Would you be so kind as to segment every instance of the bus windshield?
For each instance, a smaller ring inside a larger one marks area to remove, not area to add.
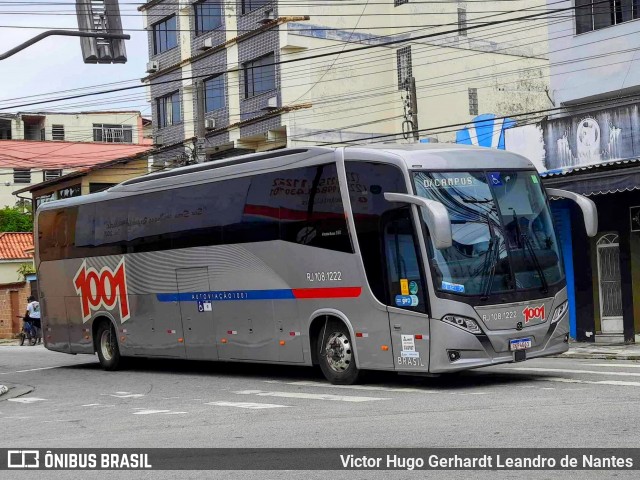
[[[445,292],[487,298],[492,294],[534,289],[547,293],[548,287],[561,281],[564,277],[559,250],[549,209],[537,173],[533,171],[500,171],[413,172],[413,179],[417,195],[442,203],[447,209],[451,220],[453,245],[446,249],[439,250],[430,245],[429,254],[437,289]]]

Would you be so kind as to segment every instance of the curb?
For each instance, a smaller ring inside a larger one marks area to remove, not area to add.
[[[640,360],[640,354],[613,354],[599,353],[595,354],[587,353],[577,353],[568,355],[564,354],[553,356],[556,358],[562,358],[566,359],[570,358],[583,359],[592,359],[615,360],[632,360],[636,361]]]
[[[0,385],[0,396],[8,392],[9,390],[9,388],[4,385]]]

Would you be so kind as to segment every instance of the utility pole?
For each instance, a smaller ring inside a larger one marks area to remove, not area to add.
[[[404,110],[404,120],[402,124],[403,137],[408,140],[412,134],[415,141],[419,141],[419,131],[417,109],[416,86],[414,77],[408,77],[405,81],[405,96],[402,98]]]
[[[416,86],[415,78],[412,75],[409,80],[410,84],[411,113],[411,119],[413,126],[413,133],[414,139],[417,143],[419,140],[418,111],[417,103]]]
[[[196,113],[196,136],[197,138],[195,147],[196,149],[195,155],[197,163],[203,163],[206,161],[206,157],[204,149],[206,141],[205,138],[206,133],[205,122],[205,99],[204,82],[200,79],[195,79]]]

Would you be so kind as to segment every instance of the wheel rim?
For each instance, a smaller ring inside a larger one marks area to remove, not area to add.
[[[101,349],[103,356],[105,360],[110,361],[113,357],[114,349],[113,338],[112,340],[111,330],[106,330],[102,332],[100,340]]]
[[[325,356],[327,364],[330,368],[332,370],[336,372],[343,372],[348,369],[352,359],[352,350],[349,339],[343,332],[334,332],[329,337],[325,346]]]

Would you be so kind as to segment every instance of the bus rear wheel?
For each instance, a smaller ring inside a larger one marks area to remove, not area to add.
[[[349,332],[345,325],[340,322],[330,322],[327,326],[323,336],[320,340],[321,344],[321,349],[319,353],[319,361],[320,367],[324,375],[332,384],[343,385],[348,385],[357,383],[360,372],[356,365],[354,351]]]
[[[122,364],[122,359],[120,355],[115,329],[111,323],[104,320],[98,327],[96,340],[97,342],[96,348],[99,360],[101,365],[104,370],[111,371],[117,370]]]

